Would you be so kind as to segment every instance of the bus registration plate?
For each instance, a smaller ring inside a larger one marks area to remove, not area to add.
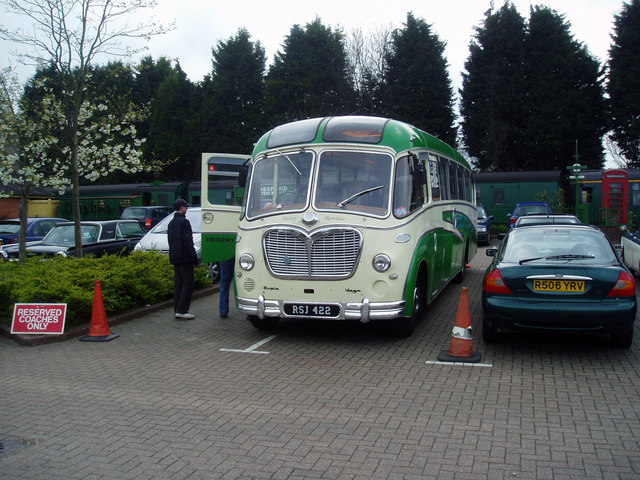
[[[287,315],[296,316],[319,317],[339,317],[340,309],[339,305],[323,304],[290,303],[285,303],[284,306],[284,313]]]
[[[536,279],[533,283],[533,287],[535,291],[548,292],[577,292],[581,293],[585,291],[585,281],[581,280],[548,280]]]

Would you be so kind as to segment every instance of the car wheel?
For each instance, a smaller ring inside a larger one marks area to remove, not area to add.
[[[622,333],[611,334],[611,346],[618,348],[625,349],[629,348],[632,344],[633,338],[633,328],[632,328]]]
[[[482,324],[482,335],[484,343],[497,343],[502,339],[502,335],[492,328],[488,323],[485,315],[483,313]]]
[[[211,262],[206,264],[206,277],[210,279],[212,283],[214,283],[218,280],[220,275],[219,264],[215,262]]]
[[[280,319],[279,317],[265,317],[261,319],[257,316],[253,315],[248,315],[247,318],[250,322],[256,329],[264,331],[267,330],[273,330],[278,326]]]

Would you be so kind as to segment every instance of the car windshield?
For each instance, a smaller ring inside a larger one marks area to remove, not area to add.
[[[517,216],[536,214],[541,214],[550,213],[548,208],[544,205],[519,205],[515,210],[514,215]]]
[[[190,222],[193,233],[201,233],[202,229],[201,222],[201,209],[199,208],[187,209],[186,217]],[[166,234],[168,229],[168,225],[173,218],[175,212],[174,212],[163,218],[158,224],[149,231],[149,233]]]
[[[17,234],[19,231],[20,227],[20,223],[18,222],[0,222],[0,234]]]
[[[42,241],[44,245],[59,246],[71,246],[75,245],[75,225],[60,225],[53,228]],[[81,230],[82,244],[93,243],[98,241],[100,230],[99,225],[82,225]]]
[[[122,219],[141,219],[145,218],[146,214],[146,210],[145,208],[141,208],[129,207],[124,210],[121,216]]]
[[[502,261],[522,264],[529,263],[562,264],[566,263],[577,264],[612,264],[616,262],[616,256],[605,236],[600,232],[594,229],[584,229],[555,227],[543,228],[528,227],[521,229],[517,229],[510,233],[503,251]]]
[[[487,218],[487,214],[485,209],[481,207],[479,207],[477,211],[478,220],[479,219],[485,219]]]

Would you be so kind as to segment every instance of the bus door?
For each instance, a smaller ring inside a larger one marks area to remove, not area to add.
[[[604,226],[619,226],[627,223],[628,219],[628,200],[629,196],[628,187],[628,172],[621,170],[611,170],[603,172],[602,189],[602,207]]]
[[[237,228],[241,212],[244,193],[244,186],[250,161],[250,155],[203,153],[201,179],[202,190],[201,194],[202,218],[202,263],[218,262],[232,258],[235,254]]]

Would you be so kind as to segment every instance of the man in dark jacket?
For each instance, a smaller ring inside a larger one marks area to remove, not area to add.
[[[175,214],[168,226],[169,259],[174,268],[174,309],[176,318],[188,320],[196,318],[194,314],[188,313],[194,288],[194,266],[198,264],[197,254],[194,247],[192,229],[190,223],[186,218],[187,204],[184,199],[177,199],[174,204]]]

